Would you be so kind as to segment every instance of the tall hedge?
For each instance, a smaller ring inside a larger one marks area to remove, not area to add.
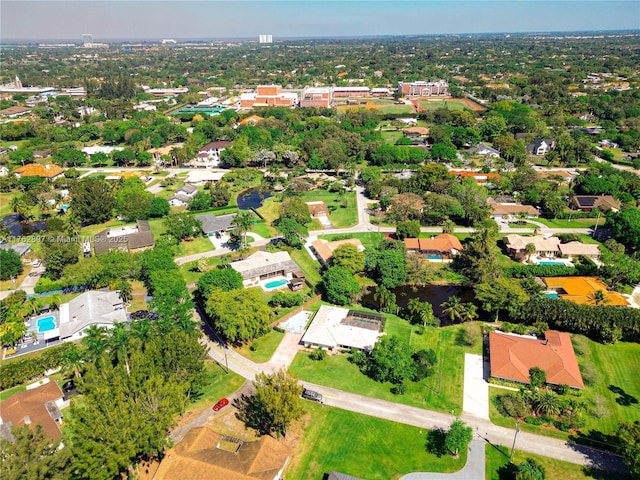
[[[531,325],[537,322],[546,322],[551,328],[585,335],[594,340],[605,343],[613,343],[618,340],[640,342],[640,310],[627,307],[600,305],[601,306],[581,305],[560,299],[544,298],[532,298],[531,300],[511,313],[511,320],[517,323],[525,323]]]
[[[586,264],[578,264],[574,267],[569,267],[562,265],[518,265],[504,268],[504,275],[515,278],[538,277],[578,276],[590,276],[597,275],[598,267],[592,263]]]
[[[62,365],[65,353],[75,345],[70,343],[66,343],[58,346],[45,349],[42,354],[36,357],[32,357],[17,359],[13,361],[5,362],[0,371],[0,390],[3,390],[36,379],[44,374],[47,370],[58,368]]]

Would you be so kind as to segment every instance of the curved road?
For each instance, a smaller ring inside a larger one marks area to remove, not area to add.
[[[324,404],[355,412],[427,429],[447,428],[456,417],[452,415],[382,400],[307,382],[301,382],[304,387],[317,391],[324,396]],[[520,450],[581,465],[619,473],[623,473],[627,471],[620,457],[610,453],[555,439],[520,431],[517,437],[516,447]],[[249,380],[254,380],[256,372],[271,372],[286,365],[274,365],[270,362],[263,364],[254,363],[232,350],[207,339],[209,347],[208,356],[219,363]],[[496,445],[511,445],[514,439],[515,430],[498,426],[487,420],[463,413],[460,418],[473,428],[476,436]],[[205,333],[211,338],[216,338],[209,326],[203,321]],[[295,351],[288,357],[292,360],[298,347],[294,345]]]

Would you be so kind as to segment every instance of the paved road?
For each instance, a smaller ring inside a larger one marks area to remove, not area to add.
[[[456,417],[451,415],[386,401],[307,382],[300,382],[307,388],[317,391],[324,396],[324,404],[355,412],[427,429],[447,428]],[[517,439],[516,449],[586,466],[591,466],[615,472],[626,472],[625,468],[620,457],[609,453],[573,444],[560,440],[524,432],[519,432]],[[208,341],[210,348],[208,356],[249,380],[254,380],[256,372],[271,371],[271,366],[252,362],[230,349],[224,348],[214,342]],[[464,413],[461,417],[466,423],[474,428],[475,434],[496,445],[511,445],[514,438],[515,430],[494,425],[488,420]],[[211,330],[205,325],[205,331]]]

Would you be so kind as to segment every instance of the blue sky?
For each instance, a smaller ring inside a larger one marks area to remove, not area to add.
[[[224,38],[255,37],[261,33],[273,35],[274,39],[290,37],[319,37],[362,35],[389,35],[506,32],[533,32],[633,29],[640,29],[640,0],[608,1],[561,1],[518,0],[504,1],[466,0],[428,1],[414,0],[409,2],[380,0],[356,1],[345,0],[233,1],[86,1],[75,0],[59,1],[1,0],[0,5],[0,39],[9,40],[69,39],[79,41],[83,33],[93,33],[95,41],[119,39],[200,38]]]

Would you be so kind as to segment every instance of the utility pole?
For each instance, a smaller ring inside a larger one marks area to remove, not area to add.
[[[519,420],[517,420],[516,424],[516,428],[514,436],[514,439],[511,451],[510,458],[509,456],[510,462],[512,458],[514,453],[517,436],[520,430],[519,429]]]
[[[594,230],[593,234],[594,232],[594,235],[597,231],[598,226],[599,222],[600,215],[600,211],[598,211],[597,219],[596,224]]]

